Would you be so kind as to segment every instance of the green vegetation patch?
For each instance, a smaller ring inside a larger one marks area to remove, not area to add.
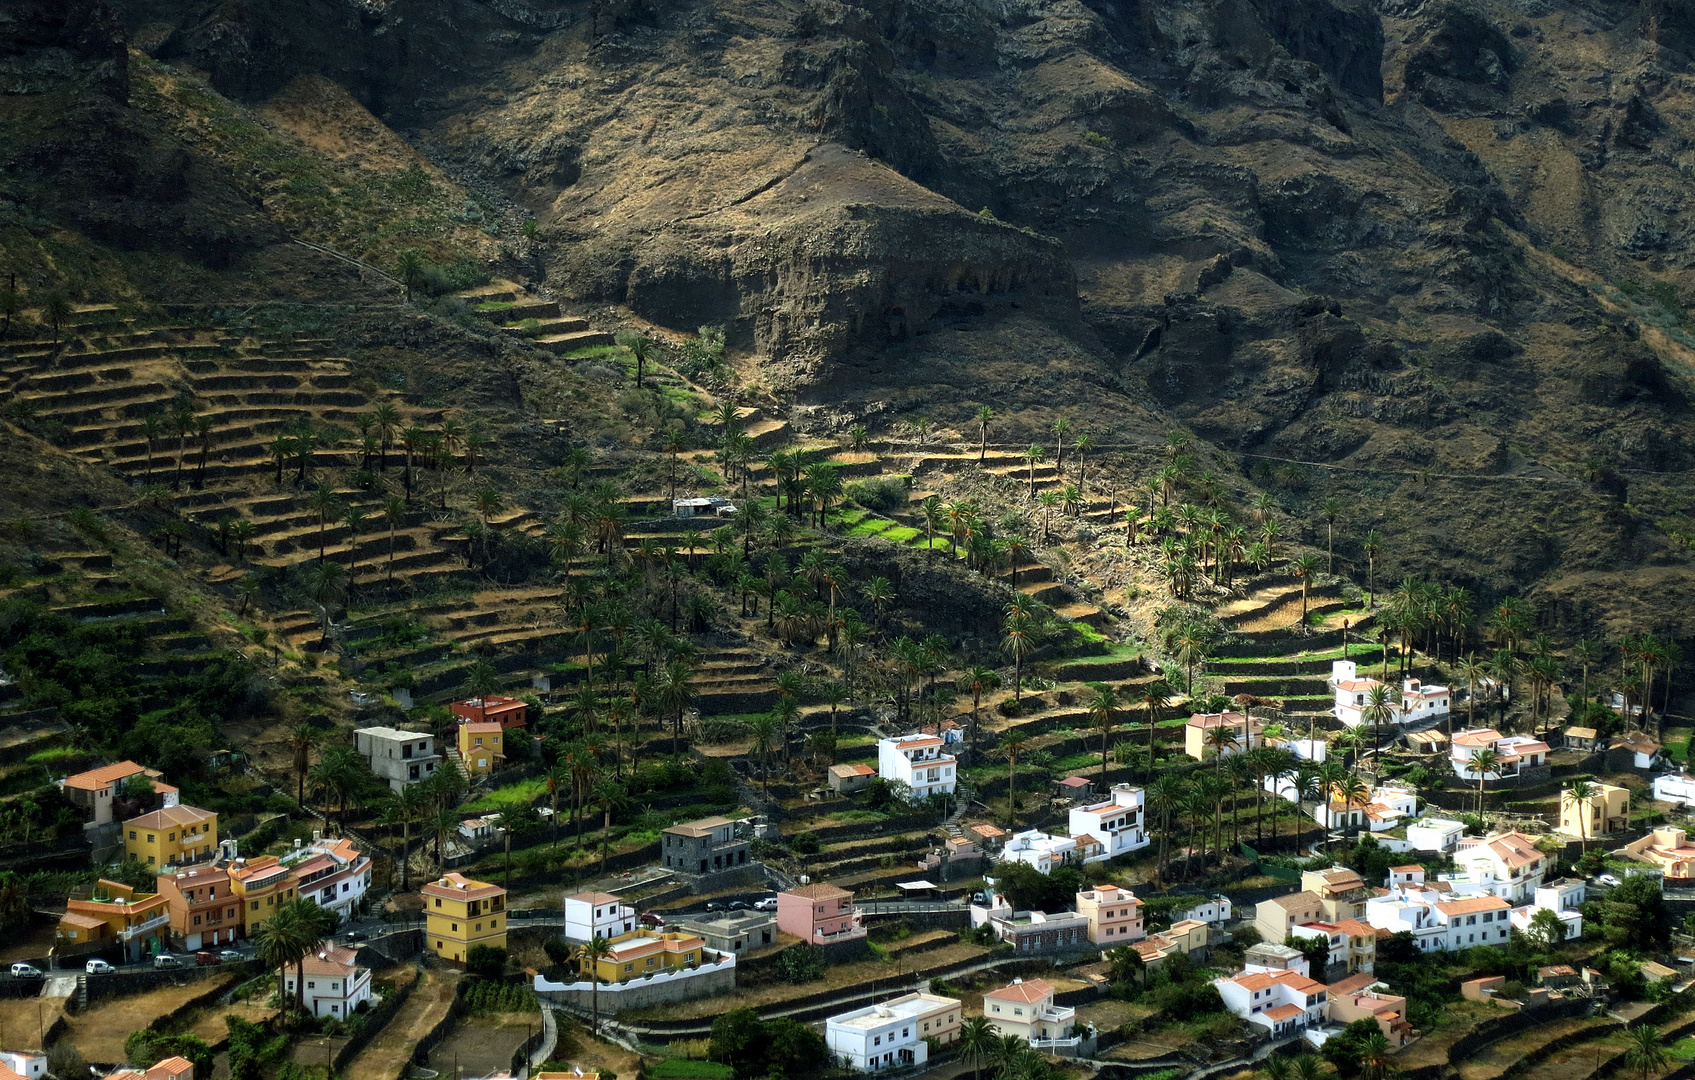
[[[895,526],[885,529],[881,534],[883,538],[892,542],[906,544],[923,535],[922,530],[908,526]]]
[[[692,1060],[672,1057],[666,1059],[657,1066],[648,1067],[644,1070],[646,1075],[657,1080],[730,1080],[734,1075],[734,1069],[728,1065],[710,1061]]]
[[[546,795],[546,781],[541,778],[531,778],[484,794],[464,807],[467,812],[493,812],[530,806]]]
[[[860,522],[847,531],[849,536],[864,536],[879,535],[894,526],[894,522],[887,519],[877,518],[869,518]]]

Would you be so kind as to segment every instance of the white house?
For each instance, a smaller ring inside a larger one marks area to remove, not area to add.
[[[322,942],[315,954],[308,955],[301,964],[305,982],[304,999],[306,1008],[312,1016],[346,1018],[355,1012],[360,1004],[371,999],[371,972],[356,963],[354,950]],[[296,970],[294,966],[284,968],[285,992],[291,995],[296,993]]]
[[[1485,782],[1519,777],[1525,769],[1545,766],[1551,749],[1546,742],[1527,736],[1502,736],[1495,729],[1475,729],[1456,733],[1453,738],[1450,756],[1455,776],[1474,784],[1478,782],[1480,775],[1470,770],[1469,764],[1477,753],[1485,749],[1493,750],[1498,758],[1496,764],[1481,776]]]
[[[1377,726],[1395,725],[1437,719],[1450,713],[1452,694],[1446,686],[1426,685],[1415,679],[1403,680],[1399,694],[1391,690],[1385,698],[1392,714],[1377,719]],[[1348,727],[1370,726],[1364,711],[1370,707],[1373,690],[1388,685],[1378,680],[1360,676],[1355,661],[1339,660],[1333,662],[1331,675],[1328,682],[1334,693],[1333,714]]]
[[[1220,894],[1173,914],[1172,918],[1174,922],[1190,920],[1216,925],[1227,924],[1233,918],[1233,905],[1229,897]]]
[[[636,909],[610,893],[598,892],[581,892],[564,897],[564,938],[569,941],[587,943],[597,936],[610,940],[620,935],[633,932],[637,927],[639,919]]]
[[[1092,836],[1063,837],[1032,829],[1016,833],[1009,837],[998,856],[1001,861],[1026,863],[1045,874],[1059,866],[1095,861],[1102,857],[1103,844]]]
[[[864,1072],[920,1066],[928,1061],[928,1037],[944,1043],[955,1041],[962,1018],[962,1004],[957,1000],[926,993],[913,993],[880,1004],[857,1009],[831,1017],[826,1022],[826,1043],[828,1048],[846,1067]]]
[[[1214,980],[1226,1010],[1242,1019],[1265,1028],[1272,1037],[1279,1038],[1299,1033],[1308,1027],[1322,1024],[1326,1011],[1326,985],[1296,971],[1284,970],[1273,973],[1249,972]]]
[[[1666,774],[1654,778],[1652,791],[1654,800],[1673,802],[1687,807],[1695,805],[1695,778],[1685,774]]]
[[[1528,929],[1540,909],[1553,911],[1565,925],[1568,940],[1581,935],[1582,921],[1579,909],[1586,895],[1582,882],[1563,880],[1543,885],[1548,862],[1530,837],[1514,832],[1460,840],[1454,853],[1459,873],[1442,875],[1437,883],[1428,883],[1420,866],[1391,867],[1386,892],[1367,901],[1366,920],[1373,926],[1394,932],[1410,931],[1423,951],[1460,950],[1481,944],[1499,945],[1509,940],[1511,928]]]
[[[1439,818],[1422,818],[1407,825],[1406,838],[1415,849],[1445,853],[1452,852],[1466,830],[1462,822]]]
[[[944,750],[945,742],[942,737],[918,733],[879,741],[879,775],[886,781],[897,781],[909,787],[913,801],[925,800],[932,795],[953,795],[957,780],[957,761]]]
[[[1039,1049],[1053,1049],[1060,1043],[1073,1042],[1072,1029],[1076,1021],[1076,1008],[1054,1005],[1055,988],[1042,979],[1014,978],[1011,985],[983,994],[984,1016],[1000,1035],[1018,1038]]]
[[[372,859],[359,851],[351,839],[328,839],[316,834],[310,844],[297,847],[281,856],[279,861],[299,879],[299,896],[335,913],[344,920],[352,916],[356,907],[365,897],[372,881]]]
[[[14,1050],[2,1050],[0,1054],[0,1063],[11,1069],[13,1073],[28,1080],[39,1080],[47,1074],[47,1059],[44,1053]]]
[[[1534,839],[1517,831],[1481,837],[1464,838],[1457,843],[1454,858],[1460,872],[1443,876],[1456,893],[1488,893],[1518,904],[1529,903],[1541,886],[1548,867],[1548,857],[1536,848]]]
[[[1118,784],[1113,787],[1108,800],[1070,809],[1069,826],[1072,837],[1091,836],[1100,842],[1101,851],[1084,859],[1088,862],[1103,860],[1147,847],[1150,843],[1145,821],[1143,789],[1126,784]]]

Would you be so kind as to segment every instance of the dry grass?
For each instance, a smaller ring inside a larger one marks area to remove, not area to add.
[[[349,1063],[347,1074],[367,1080],[398,1080],[405,1070],[419,1041],[445,1016],[451,1007],[459,975],[455,972],[437,969],[417,973],[418,983],[411,996],[377,1037]]]
[[[233,984],[237,977],[233,972],[224,972],[206,979],[112,1000],[98,1005],[83,1014],[65,1016],[69,1028],[67,1036],[87,1061],[114,1063],[124,1061],[124,1041],[131,1032],[143,1029],[159,1017],[179,1009],[187,1002],[215,989]]]
[[[1462,1080],[1492,1080],[1530,1051],[1553,1040],[1574,1032],[1599,1026],[1609,1021],[1602,1019],[1581,1017],[1564,1019],[1537,1026],[1523,1033],[1493,1044],[1457,1065]]]

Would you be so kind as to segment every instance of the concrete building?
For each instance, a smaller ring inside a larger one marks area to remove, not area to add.
[[[1286,945],[1263,941],[1250,946],[1244,953],[1244,972],[1273,974],[1286,971],[1308,976],[1312,974],[1306,955],[1299,949]]]
[[[1015,911],[1002,895],[996,893],[987,905],[973,904],[970,909],[973,928],[988,925],[999,940],[1010,943],[1020,953],[1050,952],[1075,948],[1088,944],[1090,927],[1086,919],[1076,912],[1046,913],[1039,911]]]
[[[1355,870],[1340,866],[1334,866],[1328,869],[1303,871],[1300,882],[1302,890],[1318,896],[1324,915],[1324,921],[1335,922],[1345,919],[1363,917],[1365,901],[1372,895],[1372,891]]]
[[[999,854],[1000,861],[1025,863],[1045,874],[1060,866],[1096,861],[1105,857],[1104,846],[1100,840],[1088,834],[1068,837],[1049,834],[1036,829],[1016,833],[1007,839]]]
[[[441,762],[441,756],[434,750],[434,737],[427,733],[409,732],[387,727],[377,726],[355,730],[355,748],[377,776],[387,781],[393,791],[398,792],[405,787],[429,778]]]
[[[125,854],[152,869],[211,861],[218,850],[217,813],[177,804],[123,822]]]
[[[24,1080],[40,1080],[47,1075],[47,1059],[44,1053],[20,1050],[0,1050],[0,1064],[9,1069],[16,1077],[20,1077]],[[0,1080],[13,1080],[13,1078],[0,1073]]]
[[[461,722],[456,729],[457,749],[462,766],[473,780],[487,775],[499,769],[505,760],[504,729],[500,722],[491,721],[487,722]]]
[[[452,702],[448,708],[459,723],[498,723],[502,728],[523,727],[527,724],[527,706],[524,702],[514,698],[496,695],[490,695],[485,698],[473,698]]]
[[[1196,920],[1184,920],[1173,923],[1168,930],[1151,934],[1142,941],[1130,943],[1141,957],[1146,968],[1152,969],[1171,955],[1182,954],[1198,961],[1204,961],[1210,952],[1210,927],[1206,923]]]
[[[1377,931],[1374,927],[1358,919],[1348,918],[1335,923],[1321,922],[1306,923],[1292,928],[1291,934],[1298,939],[1321,939],[1326,942],[1328,951],[1324,975],[1338,974],[1369,973],[1374,971],[1377,937]]]
[[[777,926],[775,917],[770,912],[754,911],[728,911],[682,922],[678,929],[699,937],[708,949],[722,953],[747,953],[776,943]]]
[[[1449,758],[1455,775],[1473,785],[1478,783],[1480,775],[1469,766],[1479,750],[1488,749],[1495,751],[1496,761],[1493,767],[1483,772],[1481,778],[1485,784],[1500,781],[1518,782],[1545,779],[1548,774],[1547,759],[1551,749],[1546,742],[1527,736],[1503,736],[1493,729],[1474,729],[1454,734]]]
[[[1456,893],[1483,892],[1502,897],[1515,905],[1529,903],[1542,882],[1549,864],[1547,856],[1535,847],[1536,839],[1514,831],[1481,837],[1462,838],[1457,844],[1454,856],[1459,872],[1444,877]]]
[[[1435,883],[1426,882],[1422,867],[1408,866],[1391,869],[1387,890],[1367,903],[1367,922],[1388,933],[1409,932],[1422,951],[1460,950],[1481,944],[1501,945],[1510,939],[1512,929],[1529,929],[1541,910],[1552,911],[1565,927],[1567,941],[1582,935],[1583,883],[1562,881],[1543,886],[1543,864],[1534,863],[1524,854],[1521,834],[1503,834],[1496,846],[1472,844],[1470,861],[1460,873],[1445,875]]]
[[[1646,836],[1625,846],[1623,850],[1630,858],[1658,868],[1663,874],[1663,884],[1668,887],[1688,887],[1690,882],[1695,879],[1695,847],[1689,844],[1685,830],[1669,825],[1655,828]]]
[[[1653,769],[1658,762],[1661,751],[1660,743],[1643,731],[1630,731],[1613,736],[1608,745],[1607,766],[1616,771],[1627,769],[1646,771]]]
[[[1405,838],[1416,850],[1449,853],[1455,850],[1460,839],[1464,836],[1465,828],[1464,823],[1449,819],[1425,817],[1408,824]]]
[[[878,774],[885,780],[906,785],[913,800],[921,801],[933,795],[953,795],[957,781],[957,761],[945,749],[946,743],[943,737],[918,733],[878,741]]]
[[[301,962],[299,974],[304,978],[304,1000],[307,1011],[311,1016],[344,1019],[354,1014],[360,1004],[372,1000],[371,971],[357,964],[355,950],[324,942]],[[296,994],[297,968],[291,964],[282,970],[286,994]]]
[[[1141,901],[1131,891],[1112,885],[1103,885],[1076,893],[1075,908],[1077,913],[1087,921],[1089,940],[1106,948],[1144,939],[1146,935]]]
[[[164,783],[160,772],[127,760],[69,776],[59,783],[68,801],[90,813],[93,825],[106,825],[114,820],[114,808],[125,782],[133,776],[142,775],[150,781],[162,807],[176,807],[179,802],[179,793],[176,788]]]
[[[1199,761],[1209,761],[1213,756],[1227,756],[1253,749],[1260,745],[1264,725],[1256,718],[1236,711],[1225,711],[1218,713],[1204,713],[1191,715],[1185,722],[1185,753]],[[1234,737],[1231,741],[1222,745],[1214,741],[1212,732],[1221,728],[1228,729]]]
[[[1325,985],[1297,972],[1283,971],[1275,973],[1252,972],[1214,980],[1226,1010],[1246,1021],[1263,1028],[1273,1038],[1287,1037],[1324,1022],[1327,1007]]]
[[[1588,795],[1580,799],[1574,796],[1571,787],[1563,788],[1560,798],[1560,817],[1559,832],[1582,839],[1591,839],[1624,829],[1628,826],[1630,793],[1626,788],[1595,781]]]
[[[586,978],[597,978],[604,983],[619,983],[652,976],[665,971],[698,967],[706,958],[706,944],[700,936],[687,932],[638,929],[630,933],[610,940],[611,951],[600,959],[584,956],[578,958],[579,973]]]
[[[1327,987],[1327,1017],[1333,1023],[1344,1026],[1357,1020],[1369,1018],[1374,1020],[1392,1048],[1404,1046],[1420,1034],[1407,1019],[1406,998],[1382,992],[1370,976],[1363,974],[1360,978],[1366,985],[1357,985],[1353,979]]]
[[[863,1072],[923,1066],[928,1060],[928,1038],[945,1045],[957,1039],[963,1011],[959,1000],[918,992],[834,1016],[826,1021],[825,1039],[828,1049],[848,1068]]]
[[[173,946],[190,951],[229,945],[237,941],[242,926],[241,901],[232,891],[228,874],[216,865],[175,870],[157,877],[157,892],[166,898],[170,919],[170,932]]]
[[[108,953],[127,962],[139,961],[148,954],[166,950],[170,930],[170,913],[167,899],[164,895],[139,893],[131,886],[100,878],[89,899],[69,898],[55,935],[54,956],[71,957],[85,954]]]
[[[1686,807],[1695,806],[1695,778],[1685,773],[1660,775],[1653,780],[1652,796],[1655,800],[1671,802]]]
[[[299,896],[335,913],[344,921],[352,917],[371,885],[372,860],[349,839],[327,839],[315,834],[313,841],[281,856],[278,861],[294,875]]]
[[[507,937],[505,910],[506,889],[494,885],[470,879],[454,871],[419,889],[425,904],[426,926],[426,947],[432,949],[439,958],[457,967],[463,967],[471,949],[478,946],[505,948]]]
[[[584,945],[597,937],[611,939],[630,933],[638,928],[639,916],[634,906],[623,902],[612,893],[589,891],[565,896],[563,901],[564,939]]]
[[[1194,920],[1217,926],[1223,926],[1232,920],[1234,910],[1233,903],[1229,897],[1219,894],[1195,904],[1174,914],[1174,921]]]
[[[864,763],[832,765],[829,770],[827,783],[830,789],[836,793],[846,795],[855,793],[869,786],[871,780],[878,775],[877,770]]]
[[[243,937],[254,937],[266,922],[275,915],[280,906],[298,897],[298,878],[274,856],[263,856],[255,859],[236,858],[224,868],[229,878],[231,891],[240,903]]]
[[[1105,800],[1071,808],[1069,812],[1069,830],[1073,839],[1088,836],[1100,841],[1100,851],[1081,860],[1085,862],[1099,861],[1146,848],[1150,842],[1144,814],[1144,790],[1127,784],[1115,784]]]
[[[1571,725],[1564,728],[1563,735],[1564,743],[1567,748],[1583,751],[1593,751],[1597,747],[1598,733],[1595,728],[1575,725]]]
[[[867,934],[862,915],[852,904],[853,895],[850,891],[824,883],[813,883],[777,894],[776,925],[778,929],[815,946],[831,945],[865,938]]]
[[[744,830],[737,821],[719,817],[711,817],[668,827],[662,833],[662,866],[691,875],[711,875],[749,865],[751,845],[751,830]]]
[[[1325,921],[1326,913],[1322,899],[1314,892],[1303,891],[1263,900],[1256,905],[1254,926],[1263,941],[1281,944],[1298,925]]]
[[[1072,1030],[1076,1023],[1076,1011],[1074,1007],[1058,1006],[1054,1003],[1055,988],[1044,980],[1015,978],[1011,984],[1000,989],[986,992],[983,996],[983,1014],[1000,1036],[1017,1038],[1039,1049],[1052,1049],[1056,1044],[1072,1038]]]

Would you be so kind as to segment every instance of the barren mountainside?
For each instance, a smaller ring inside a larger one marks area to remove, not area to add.
[[[286,185],[255,195],[253,165],[170,109],[176,72],[197,73],[235,109],[310,140],[347,170],[425,170],[448,205],[472,195],[499,213],[442,241],[576,305],[610,305],[676,331],[722,322],[805,432],[925,418],[970,438],[980,403],[1001,414],[991,440],[1022,446],[1063,416],[1144,464],[1172,426],[1186,425],[1323,534],[1319,499],[1343,499],[1337,552],[1353,562],[1367,528],[1385,533],[1382,574],[1433,574],[1488,594],[1523,589],[1559,623],[1687,633],[1695,507],[1689,304],[1695,305],[1689,171],[1695,167],[1695,3],[1690,0],[942,0],[364,0],[85,0],[13,5],[0,64],[12,133],[42,123],[42,140],[12,151],[9,204],[93,239],[138,291],[312,289],[283,241],[305,233],[344,249],[361,241],[356,223],[298,210]],[[26,100],[67,106],[52,123],[28,120]],[[151,279],[138,269],[163,251],[181,270]],[[380,227],[358,253],[383,263]]]

